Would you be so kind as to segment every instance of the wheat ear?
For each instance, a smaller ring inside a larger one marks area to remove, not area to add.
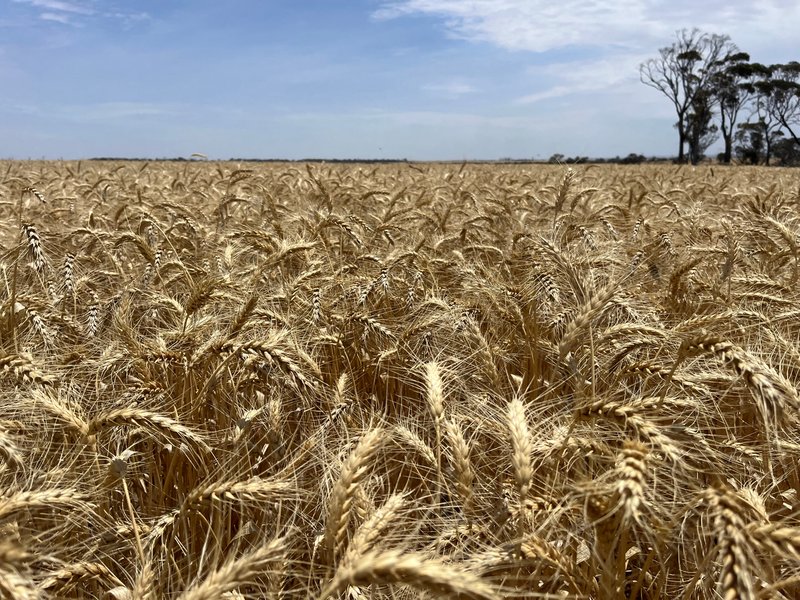
[[[324,600],[340,592],[348,586],[365,586],[371,584],[403,584],[439,596],[454,598],[467,598],[475,600],[495,600],[499,598],[495,591],[479,577],[469,572],[455,568],[437,559],[428,558],[423,555],[403,552],[399,550],[389,550],[381,552],[372,551],[358,556],[355,560],[342,564],[331,581],[321,593],[319,600]]]
[[[32,361],[25,356],[14,354],[6,354],[0,351],[0,372],[10,372],[16,379],[19,383],[33,383],[45,386],[49,386],[53,385],[57,382],[56,378],[43,373],[33,365]]]
[[[36,509],[49,510],[57,509],[68,510],[87,510],[89,505],[77,490],[68,488],[58,489],[24,491],[5,497],[0,497],[0,520],[23,510],[27,511]]]
[[[583,331],[606,306],[617,292],[617,287],[613,285],[609,285],[599,291],[587,302],[581,307],[576,315],[567,325],[559,343],[559,355],[562,360],[578,345],[580,340],[583,339]]]
[[[457,422],[452,419],[445,421],[445,429],[452,455],[452,464],[456,480],[456,490],[461,499],[464,513],[469,521],[473,503],[474,490],[473,485],[475,475],[470,458],[471,450]]]
[[[109,427],[129,425],[137,425],[155,437],[162,437],[177,445],[183,442],[192,447],[201,449],[204,453],[210,453],[211,451],[208,445],[198,433],[169,417],[147,410],[136,408],[120,408],[101,413],[92,419],[88,424],[88,433],[91,435]]]
[[[22,455],[10,435],[0,426],[0,457],[11,470],[17,472],[21,472],[25,467]]]
[[[116,587],[124,585],[108,567],[101,563],[91,562],[79,562],[64,566],[46,577],[39,586],[42,590],[50,592],[65,592],[83,581],[92,580],[102,581],[106,584]]]
[[[713,489],[709,491],[711,508],[714,519],[714,532],[718,540],[718,554],[721,565],[716,592],[725,600],[754,600],[755,596],[750,567],[754,562],[744,534],[745,526],[741,513],[741,509],[730,491]]]
[[[368,464],[370,459],[380,446],[384,433],[382,429],[377,428],[369,431],[363,436],[355,448],[343,463],[339,477],[335,484],[329,500],[324,537],[324,547],[326,548],[330,565],[334,564],[336,557],[344,547],[346,539],[346,532],[352,507],[356,489],[368,472]]]
[[[400,511],[405,506],[406,499],[404,495],[397,494],[392,496],[365,521],[354,534],[343,562],[355,560],[357,556],[371,550],[377,541],[395,519]]]
[[[531,485],[533,474],[531,460],[533,446],[524,405],[520,398],[515,398],[508,403],[506,417],[506,423],[510,434],[512,450],[511,460],[517,487],[519,508],[518,531],[518,536],[521,542],[524,532],[524,512],[525,504]]]
[[[222,598],[225,593],[230,592],[241,586],[249,584],[256,578],[265,574],[268,564],[280,559],[284,555],[286,547],[286,538],[277,538],[251,552],[233,560],[228,561],[198,584],[194,585],[179,596],[177,600],[216,600]]]
[[[433,361],[426,364],[424,377],[426,393],[426,398],[429,410],[433,419],[436,438],[436,444],[435,448],[437,464],[437,481],[436,504],[439,504],[444,485],[444,481],[442,459],[442,430],[441,426],[444,412],[444,388],[441,376],[440,368],[437,362]]]
[[[294,487],[287,482],[256,478],[244,481],[223,481],[201,486],[191,491],[185,498],[183,503],[182,512],[189,508],[196,507],[207,501],[216,502],[229,501],[268,502],[283,498],[288,498],[293,495]]]

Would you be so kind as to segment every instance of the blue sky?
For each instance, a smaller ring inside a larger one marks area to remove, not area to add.
[[[153,0],[0,0],[0,158],[78,158],[96,156],[188,156],[195,151],[213,158],[248,157],[408,158],[414,160],[547,157],[553,154],[609,156],[638,152],[653,156],[675,154],[674,116],[666,99],[639,82],[638,64],[672,41],[675,30],[689,26],[727,34],[758,62],[799,60],[800,3],[795,0],[750,1],[692,0],[265,0],[261,1]]]

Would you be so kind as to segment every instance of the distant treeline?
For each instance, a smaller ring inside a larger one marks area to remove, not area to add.
[[[546,162],[552,164],[584,164],[588,163],[599,164],[636,164],[647,163],[674,162],[675,159],[670,157],[647,157],[644,155],[635,153],[631,153],[624,157],[616,156],[612,158],[592,158],[585,156],[568,157],[562,154],[553,154]]]
[[[236,162],[259,163],[308,163],[381,164],[426,163],[457,164],[465,163],[480,164],[583,164],[591,163],[602,164],[631,164],[667,162],[674,162],[674,157],[647,157],[641,154],[632,153],[624,157],[616,156],[611,158],[579,156],[570,157],[563,154],[554,154],[549,159],[517,158],[510,158],[506,157],[495,160],[453,160],[415,161],[407,159],[385,159],[363,158],[354,159],[308,158],[301,159],[259,158],[198,159],[194,158],[174,157],[148,158],[137,157],[133,158],[123,157],[93,157],[85,160],[95,161],[172,162]]]
[[[212,159],[211,162],[243,162],[266,163],[308,163],[407,163],[409,159],[358,159],[314,158],[293,159],[275,158],[231,158],[227,159]],[[131,161],[146,162],[150,161],[159,162],[204,162],[208,159],[176,157],[145,158],[141,157],[92,157],[85,160],[94,161]]]

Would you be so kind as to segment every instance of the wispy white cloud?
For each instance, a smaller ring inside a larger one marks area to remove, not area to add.
[[[619,92],[622,88],[639,90],[638,65],[648,57],[644,54],[629,53],[609,56],[604,58],[591,58],[579,61],[552,63],[539,67],[528,69],[528,75],[555,82],[550,86],[515,99],[515,104],[530,104],[549,99],[584,93],[607,91]]]
[[[56,109],[58,116],[64,119],[84,122],[99,121],[126,121],[130,119],[157,117],[175,117],[188,107],[178,107],[174,105],[143,102],[118,101],[120,102],[107,102],[78,105]]]
[[[754,4],[751,0],[707,0],[701,3],[691,0],[563,0],[556,2],[550,0],[396,0],[384,3],[372,16],[377,19],[393,19],[411,15],[424,15],[441,18],[449,35],[466,40],[490,43],[506,49],[540,52],[571,46],[610,46],[630,49],[663,45],[676,29],[695,26],[705,30],[731,34],[734,38],[751,40],[760,36],[774,44],[777,39],[796,39],[797,28],[800,24],[800,4],[794,0],[762,0]]]
[[[26,4],[49,11],[43,14],[64,13],[68,13],[84,15],[89,15],[94,14],[95,10],[85,5],[70,2],[66,2],[59,0],[13,0],[17,3]]]
[[[557,3],[546,0],[404,0],[386,4],[373,14],[378,19],[398,18],[407,15],[420,14],[443,18],[447,30],[453,37],[491,43],[510,50],[527,50],[539,52],[572,44],[592,44],[598,39],[606,40],[616,31],[623,42],[622,32],[629,30],[632,23],[641,23],[645,18],[642,7],[643,3],[637,0],[600,0],[589,3],[579,0],[563,0]]]
[[[763,0],[755,4],[750,0],[707,0],[699,4],[694,0],[553,0],[385,0],[372,17],[379,20],[424,16],[440,19],[447,36],[475,43],[489,44],[509,51],[543,53],[538,66],[529,68],[516,79],[514,96],[506,99],[511,105],[521,106],[557,100],[560,106],[579,101],[588,110],[586,95],[592,96],[591,106],[601,106],[612,112],[622,96],[630,116],[653,114],[654,92],[639,83],[639,65],[655,54],[658,48],[670,44],[677,30],[696,26],[701,30],[728,35],[757,61],[774,62],[795,59],[797,32],[800,28],[800,3],[795,0]],[[563,60],[564,51],[568,52],[569,60]]]
[[[475,86],[460,80],[446,80],[442,82],[433,83],[422,86],[423,91],[429,92],[435,95],[450,98],[458,98],[469,94],[473,94],[479,91]]]
[[[121,10],[98,10],[86,2],[68,2],[61,0],[12,0],[18,4],[23,4],[42,11],[38,15],[38,19],[69,25],[81,25],[92,19],[101,19],[114,20],[122,23],[126,28],[150,19],[149,13],[143,12],[132,12]]]
[[[0,105],[0,109],[14,114],[27,115],[63,121],[82,122],[121,121],[133,118],[156,117],[172,117],[180,115],[188,111],[188,107],[174,104],[127,101],[115,101],[113,102],[103,102],[79,104],[16,104]]]
[[[168,105],[142,102],[122,102],[107,102],[74,107],[69,113],[73,117],[82,120],[105,120],[124,119],[134,117],[159,116],[177,114],[176,107]]]
[[[103,16],[112,19],[118,20],[126,27],[132,27],[138,24],[151,20],[151,16],[146,12],[136,12],[132,13],[118,12],[110,12],[106,13],[103,13]]]
[[[44,12],[39,15],[40,20],[51,21],[56,22],[64,24],[73,24],[70,16],[62,13]]]

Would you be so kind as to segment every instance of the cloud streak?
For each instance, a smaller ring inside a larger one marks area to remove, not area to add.
[[[43,9],[47,11],[43,14],[68,13],[82,15],[90,15],[94,14],[94,10],[85,6],[59,0],[14,0],[15,2],[30,5],[34,7]]]
[[[0,105],[0,110],[19,115],[26,115],[68,122],[89,122],[122,121],[134,118],[167,117],[174,118],[189,111],[190,107],[173,104],[129,101],[117,101],[113,102],[98,102],[94,103],[57,105],[53,104],[30,104]]]
[[[556,4],[549,1],[529,0],[407,0],[387,4],[373,14],[376,19],[389,19],[416,14],[420,14],[443,18],[448,32],[451,36],[472,41],[487,42],[509,50],[525,50],[539,52],[575,44],[592,44],[595,39],[608,39],[611,30],[618,32],[621,39],[632,23],[640,23],[644,18],[640,1],[634,0],[600,1],[591,3],[575,0],[564,0]]]
[[[711,0],[701,3],[690,0],[562,0],[556,4],[550,0],[403,0],[384,3],[372,16],[377,20],[395,19],[413,15],[423,15],[442,19],[446,30],[451,37],[477,42],[489,43],[508,50],[542,52],[573,46],[601,46],[633,49],[663,45],[676,29],[694,26],[707,30],[731,34],[736,41],[738,31],[748,38],[754,32],[774,26],[776,14],[780,14],[782,22],[797,25],[800,20],[800,4],[787,0],[766,0],[756,3],[740,0]],[[781,27],[778,36],[796,36],[796,28]]]
[[[630,53],[598,59],[590,59],[565,63],[552,63],[545,66],[530,69],[529,74],[536,78],[541,78],[555,81],[555,84],[542,90],[517,98],[514,103],[520,105],[531,104],[545,100],[584,93],[593,93],[612,90],[616,92],[623,88],[639,93],[638,65],[648,57],[644,54]]]
[[[150,19],[149,15],[144,12],[130,12],[114,10],[99,11],[86,3],[68,2],[61,0],[12,0],[17,4],[26,5],[41,11],[37,16],[40,20],[75,26],[79,26],[93,19],[117,20],[128,26]]]
[[[40,20],[56,22],[68,25],[73,24],[69,16],[63,14],[47,12],[44,12],[39,15]]]
[[[800,4],[794,0],[765,0],[755,4],[748,0],[708,0],[702,3],[689,0],[561,0],[557,3],[547,0],[386,0],[371,16],[378,21],[421,16],[439,20],[447,37],[475,44],[486,44],[514,53],[539,53],[538,66],[530,67],[518,79],[514,97],[507,98],[509,105],[519,107],[547,103],[548,110],[560,111],[565,106],[581,102],[586,106],[586,96],[591,96],[592,106],[619,106],[621,94],[631,113],[652,111],[653,92],[639,83],[639,64],[656,54],[658,48],[673,43],[675,31],[696,26],[701,30],[728,35],[757,61],[769,63],[791,59],[796,51],[796,33],[800,26]]]
[[[446,81],[422,86],[422,90],[433,94],[439,96],[450,98],[459,98],[466,95],[478,92],[478,90],[475,86],[459,80],[446,80]]]

